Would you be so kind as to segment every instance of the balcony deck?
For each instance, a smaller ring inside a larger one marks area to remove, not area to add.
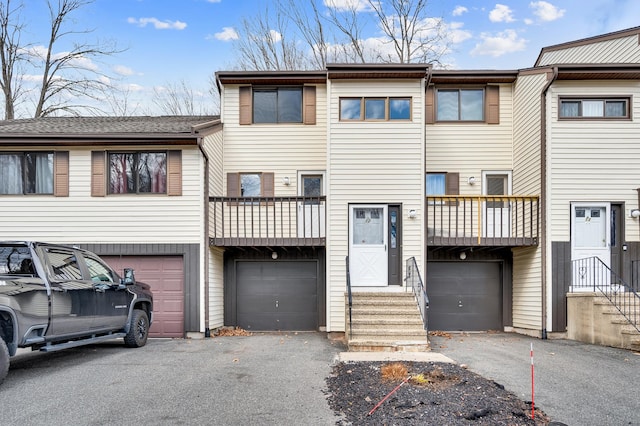
[[[326,197],[210,197],[210,227],[209,242],[210,246],[229,247],[322,247],[326,245],[325,232],[325,209]]]
[[[428,196],[426,206],[427,246],[466,246],[503,247],[534,246],[538,245],[539,235],[539,196]]]

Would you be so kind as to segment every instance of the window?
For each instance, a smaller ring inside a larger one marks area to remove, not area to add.
[[[302,87],[284,87],[278,88],[253,89],[253,123],[302,123]]]
[[[437,108],[437,121],[484,121],[484,89],[438,89],[436,102]]]
[[[603,119],[601,118],[613,119],[630,118],[630,112],[629,108],[630,98],[560,98],[559,117],[567,119]]]
[[[346,121],[354,120],[355,121],[363,121],[411,120],[411,98],[340,98],[340,119]]]
[[[54,194],[54,156],[53,152],[15,152],[13,153],[0,153],[0,194]]]
[[[459,195],[459,173],[445,172],[428,172],[426,175],[426,195],[429,197],[435,197],[436,201],[430,200],[429,204],[443,204],[443,199],[437,196],[452,195]],[[447,201],[446,204],[455,203],[455,201]]]
[[[238,173],[227,173],[227,196],[236,198],[247,197],[274,197],[274,173],[260,172],[242,172]]]
[[[70,250],[48,248],[46,251],[50,265],[52,278],[56,280],[81,280],[83,277],[74,252]]]
[[[167,192],[167,152],[130,152],[128,153],[108,153],[109,169],[109,183],[108,190],[109,194],[147,193],[154,194],[163,194]]]
[[[105,265],[97,259],[84,255],[87,267],[89,271],[92,282],[107,283],[115,284],[115,276],[112,270]]]

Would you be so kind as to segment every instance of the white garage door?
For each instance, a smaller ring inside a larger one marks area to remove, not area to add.
[[[132,267],[135,271],[136,280],[149,284],[153,293],[154,301],[153,323],[150,332],[150,337],[184,337],[184,271],[183,258],[179,256],[100,256],[121,275],[124,267]]]

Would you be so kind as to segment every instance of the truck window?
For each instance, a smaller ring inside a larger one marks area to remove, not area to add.
[[[77,261],[76,257],[73,251],[54,248],[48,248],[44,250],[47,254],[51,270],[50,273],[53,279],[58,280],[82,280],[82,273]]]
[[[0,274],[23,275],[34,275],[35,271],[29,248],[25,246],[13,245],[2,245],[0,248]]]
[[[114,283],[115,279],[113,271],[97,259],[89,256],[83,255],[86,261],[87,267],[90,273],[91,279],[94,282],[110,283]]]

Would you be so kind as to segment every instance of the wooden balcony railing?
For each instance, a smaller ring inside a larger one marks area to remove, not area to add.
[[[326,197],[321,197],[210,197],[209,231],[210,245],[220,246],[325,246],[325,211]]]
[[[427,244],[437,246],[532,246],[538,245],[540,208],[538,196],[463,196],[427,196],[426,208]]]

